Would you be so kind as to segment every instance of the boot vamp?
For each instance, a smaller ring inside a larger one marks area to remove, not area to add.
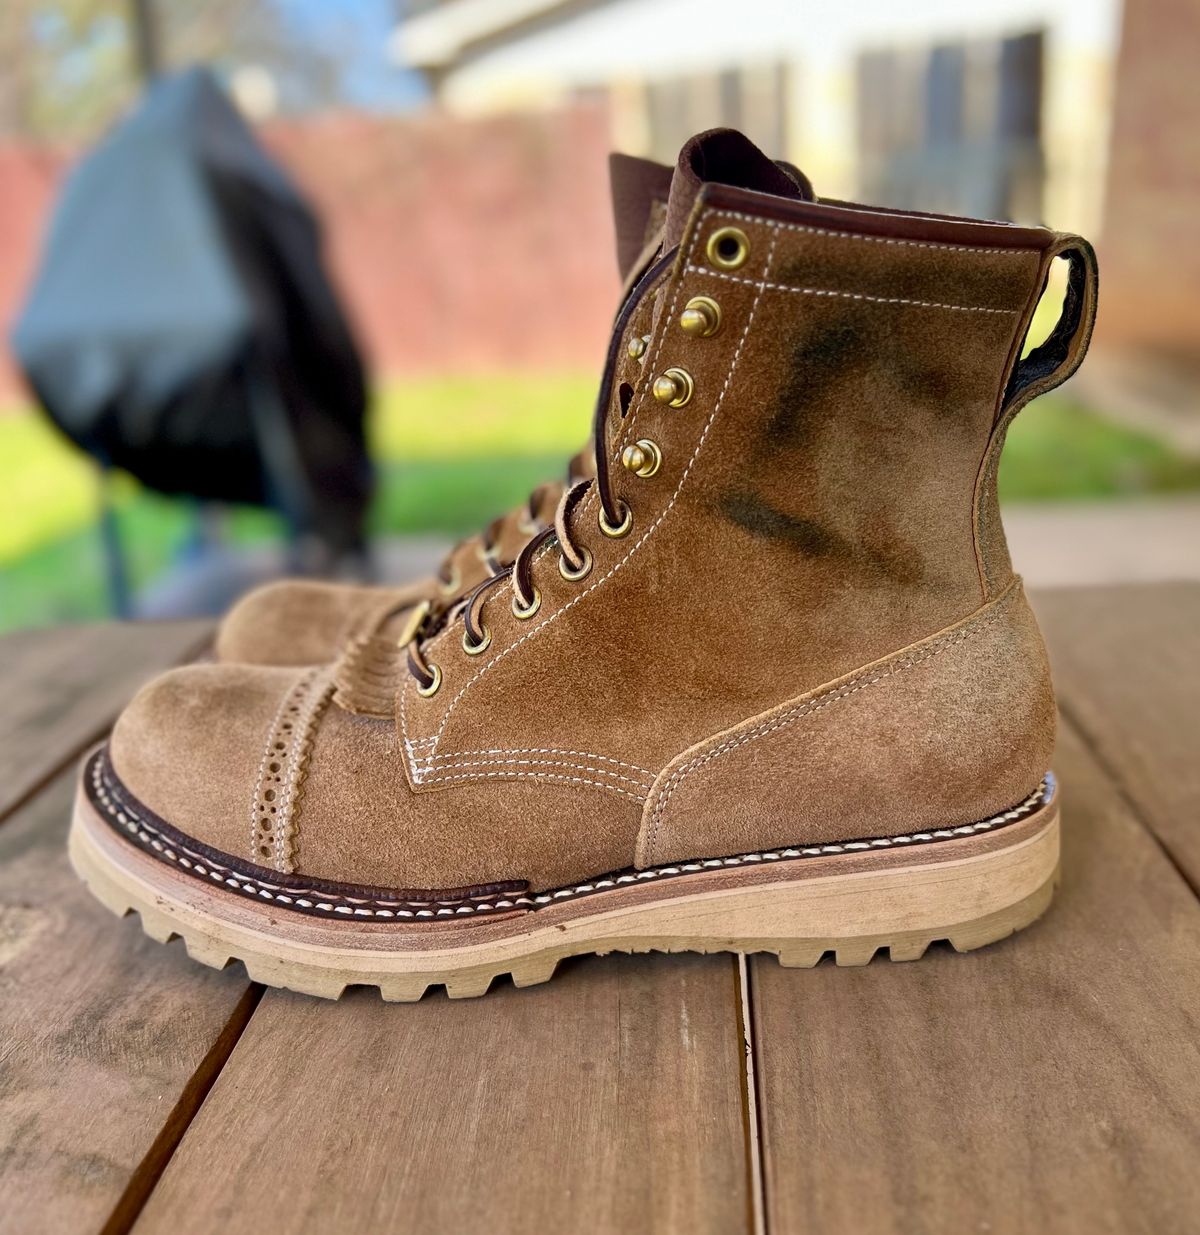
[[[502,762],[485,751],[460,756],[463,770],[447,769],[447,779],[434,790],[409,788],[394,720],[349,713],[335,703],[334,671],[201,664],[173,670],[146,686],[123,713],[110,738],[111,766],[128,797],[182,835],[228,858],[232,869],[267,868],[358,887],[417,890],[465,889],[511,881],[542,890],[631,865],[641,816],[640,802],[612,786],[602,793],[557,761],[540,761],[536,753]]]

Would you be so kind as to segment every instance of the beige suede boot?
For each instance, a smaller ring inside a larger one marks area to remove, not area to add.
[[[240,958],[257,981],[335,997],[348,983],[378,985],[386,999],[414,999],[432,983],[471,996],[506,972],[520,985],[546,979],[565,955],[619,949],[770,951],[788,965],[865,963],[878,950],[912,960],[936,939],[972,949],[1026,926],[1048,906],[1058,870],[1058,801],[1049,771],[1056,713],[1043,642],[1007,553],[994,484],[1005,429],[1020,407],[1073,372],[1085,352],[1095,311],[1095,260],[1085,240],[1049,230],[815,203],[742,137],[718,130],[686,145],[670,192],[665,251],[626,300],[612,335],[595,421],[596,476],[565,493],[552,525],[452,611],[425,619],[403,651],[381,638],[327,670],[194,666],[164,675],[141,692],[84,770],[70,846],[76,869],[111,909],[137,912],[153,937],[182,936],[191,955],[215,966]],[[1069,287],[1058,325],[1046,341],[1021,360],[1022,344],[1053,259],[1066,261]],[[629,344],[650,336],[639,365]]]
[[[590,445],[570,461],[566,486],[558,479],[537,486],[526,503],[498,518],[481,533],[463,540],[449,552],[435,576],[395,587],[373,587],[296,579],[278,581],[252,590],[235,605],[220,624],[215,643],[216,659],[231,663],[294,666],[327,663],[360,637],[401,633],[408,624],[413,609],[424,602],[434,604],[466,593],[493,573],[511,564],[527,539],[550,522],[564,489],[593,473]],[[673,170],[648,160],[613,153],[608,161],[618,268],[627,293],[657,252]]]

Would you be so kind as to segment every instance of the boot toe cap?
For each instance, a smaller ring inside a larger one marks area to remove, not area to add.
[[[296,670],[215,665],[196,665],[173,670],[151,681],[135,697],[117,721],[110,740],[109,755],[114,772],[131,795],[174,828],[226,854],[249,856],[252,830],[251,812],[272,721],[300,674]]]

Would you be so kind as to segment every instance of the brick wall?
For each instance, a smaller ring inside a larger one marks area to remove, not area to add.
[[[606,157],[610,130],[606,112],[589,107],[551,114],[504,117],[468,122],[435,113],[399,118],[340,115],[315,120],[272,124],[262,134],[264,142],[304,187],[323,221],[329,263],[375,373],[484,369],[593,367],[601,361],[618,288],[608,202]],[[0,325],[6,336],[32,272],[45,219],[70,156],[63,151],[0,146]],[[7,350],[0,353],[0,401],[20,388]]]
[[[42,236],[60,179],[70,160],[68,152],[55,149],[4,144],[0,148],[0,332],[0,413],[4,402],[20,396],[22,388],[7,346],[7,337],[33,273]]]
[[[1124,5],[1122,41],[1119,56],[1109,176],[1103,232],[1100,246],[1101,284],[1097,342],[1102,348],[1143,349],[1200,362],[1200,246],[1196,242],[1200,205],[1200,93],[1196,81],[1196,51],[1200,44],[1200,7],[1195,0],[1138,0]]]

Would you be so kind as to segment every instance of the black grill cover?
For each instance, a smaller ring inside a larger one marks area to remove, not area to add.
[[[62,192],[32,291],[13,333],[13,348],[33,389],[54,422],[83,449],[161,492],[278,507],[299,531],[317,533],[335,554],[358,548],[371,478],[364,442],[365,384],[362,365],[345,318],[322,266],[317,221],[294,185],[261,147],[207,71],[192,69],[156,82],[136,109],[73,171]]]

